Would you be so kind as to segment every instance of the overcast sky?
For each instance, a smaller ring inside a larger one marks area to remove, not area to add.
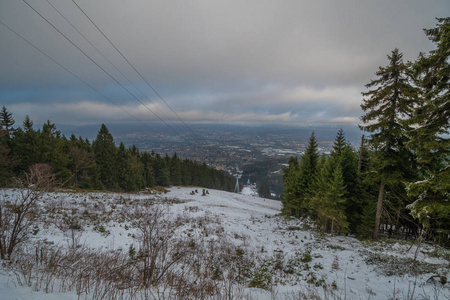
[[[388,64],[387,56],[396,46],[404,55],[404,61],[415,60],[420,52],[426,52],[434,48],[423,32],[423,28],[435,28],[437,17],[448,17],[450,13],[450,0],[372,0],[287,1],[241,0],[236,1],[110,0],[74,0],[178,115],[186,122],[208,121],[251,123],[255,122],[296,124],[300,125],[357,123],[362,113],[360,106],[364,85],[374,78],[378,67]],[[26,0],[33,7],[87,55],[90,59],[68,41],[24,2],[17,0],[0,0],[0,20],[50,57],[90,85],[84,83],[0,23],[0,105],[5,105],[20,124],[27,113],[37,125],[49,120],[60,124],[93,124],[124,121],[142,121],[178,119],[171,111],[89,21],[71,0]],[[74,24],[75,30],[64,18]]]

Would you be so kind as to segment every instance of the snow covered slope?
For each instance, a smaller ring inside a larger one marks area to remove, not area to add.
[[[37,223],[38,229],[32,237],[32,242],[44,241],[50,244],[83,247],[105,251],[116,251],[127,253],[138,231],[129,220],[121,219],[123,214],[140,203],[151,201],[163,205],[168,218],[184,220],[175,234],[184,237],[202,236],[205,243],[229,242],[255,261],[248,280],[238,296],[248,299],[301,299],[302,295],[333,299],[389,299],[395,297],[399,299],[450,299],[450,285],[427,279],[437,274],[449,277],[449,251],[423,244],[417,252],[417,260],[414,260],[417,248],[407,243],[393,240],[383,240],[379,242],[362,242],[352,237],[340,236],[330,236],[319,233],[297,219],[287,219],[280,216],[281,202],[247,195],[212,190],[205,196],[194,192],[192,187],[171,187],[167,193],[118,194],[108,193],[48,193],[40,205],[42,212],[41,219]],[[61,293],[55,287],[50,295],[37,286],[19,286],[17,273],[3,266],[0,270],[0,299],[79,299],[74,291]],[[64,207],[62,217],[69,221],[71,216],[77,219],[82,228],[74,233],[56,221],[59,207]],[[261,277],[270,285],[254,284]],[[12,190],[3,191],[4,197],[13,194]],[[89,298],[90,294],[84,294],[82,298]]]

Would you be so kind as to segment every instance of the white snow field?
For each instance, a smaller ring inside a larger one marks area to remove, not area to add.
[[[185,267],[181,260],[173,264],[173,274],[190,274],[185,280],[194,282],[214,283],[211,292],[218,286],[220,291],[207,294],[192,294],[185,296],[164,284],[149,289],[155,291],[143,294],[122,286],[117,294],[109,293],[106,299],[116,295],[118,299],[194,299],[433,299],[450,299],[450,283],[441,283],[436,275],[450,277],[449,264],[450,252],[445,249],[422,243],[419,249],[411,242],[383,239],[378,242],[364,242],[352,237],[324,235],[296,219],[288,219],[280,215],[281,202],[248,195],[209,190],[207,196],[202,196],[202,189],[193,187],[171,187],[167,193],[145,193],[133,194],[66,192],[48,193],[39,204],[40,213],[36,218],[34,232],[18,253],[29,253],[30,261],[42,254],[37,245],[65,249],[83,249],[84,253],[120,253],[131,262],[134,256],[129,249],[139,249],[139,222],[126,217],[131,212],[136,216],[147,211],[140,206],[144,203],[154,203],[163,210],[163,220],[172,220],[175,227],[162,227],[171,233],[159,239],[176,237],[197,245],[204,244],[204,254],[190,253]],[[5,259],[0,268],[0,299],[102,299],[94,288],[83,290],[69,283],[71,279],[36,272],[39,268],[28,271]],[[207,255],[212,256],[195,271],[191,261]],[[15,190],[3,190],[1,195],[4,199],[15,195]],[[17,253],[10,261],[26,260]],[[163,266],[166,257],[158,261]],[[170,252],[173,258],[179,252]],[[71,266],[76,269],[78,261]],[[197,280],[191,277],[198,274]]]

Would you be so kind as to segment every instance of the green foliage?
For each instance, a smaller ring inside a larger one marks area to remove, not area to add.
[[[106,126],[102,124],[96,138],[92,144],[87,139],[77,138],[72,134],[69,139],[62,135],[53,123],[47,121],[40,130],[34,130],[32,120],[27,116],[23,122],[22,127],[10,132],[4,128],[14,125],[12,115],[3,107],[3,114],[6,118],[0,132],[0,185],[7,185],[13,176],[20,176],[32,165],[38,163],[45,163],[51,166],[52,172],[56,174],[57,178],[64,186],[76,188],[117,190],[129,192],[156,186],[168,186],[172,184],[180,184],[200,186],[231,191],[234,186],[234,178],[227,173],[210,168],[205,164],[200,164],[186,159],[181,161],[175,153],[172,158],[167,155],[163,158],[158,154],[141,152],[134,146],[127,149],[122,143],[117,147],[111,134]]]
[[[345,185],[341,167],[338,163],[333,167],[333,159],[330,157],[322,168],[319,177],[318,190],[314,199],[314,205],[316,209],[317,219],[320,225],[327,231],[333,234],[336,230],[346,231],[348,225],[345,213],[346,193],[346,187]]]
[[[450,125],[450,103],[449,80],[450,68],[449,64],[450,50],[450,17],[438,19],[437,27],[424,31],[430,40],[436,44],[436,49],[431,51],[427,54],[420,54],[418,60],[413,64],[414,78],[421,91],[420,103],[416,107],[410,122],[414,129],[410,131],[411,140],[408,146],[416,153],[420,171],[419,180],[411,182],[408,187],[408,194],[417,200],[408,207],[411,211],[411,215],[423,224],[436,241],[449,246],[450,222],[450,142],[448,136]]]
[[[93,229],[101,234],[102,236],[107,237],[109,234],[110,236],[110,231],[106,229],[105,228],[103,225],[95,225]]]
[[[102,124],[97,136],[92,145],[94,156],[95,162],[98,167],[101,182],[106,189],[110,189],[114,190],[118,189],[118,181],[117,183],[118,169],[116,164],[117,158],[117,149],[114,143],[113,138],[106,126]]]
[[[411,72],[407,65],[403,63],[402,56],[398,49],[394,49],[388,57],[389,65],[385,67],[380,67],[376,73],[377,77],[365,86],[372,89],[362,94],[364,98],[361,107],[366,114],[360,118],[364,123],[363,129],[371,133],[370,142],[376,150],[373,161],[372,177],[375,182],[379,182],[380,186],[375,221],[374,238],[378,238],[379,230],[383,208],[384,196],[386,187],[397,185],[403,181],[413,179],[416,171],[414,154],[406,146],[409,139],[407,133],[409,129],[408,120],[412,114],[418,97],[418,89],[411,84]]]
[[[0,125],[3,130],[10,131],[14,129],[12,127],[15,123],[15,121],[12,116],[12,113],[8,112],[7,108],[4,106],[2,106],[2,108],[0,111]]]
[[[248,285],[250,287],[254,287],[264,289],[269,289],[271,285],[272,281],[272,276],[270,268],[270,261],[265,261],[262,265],[257,268],[253,269],[250,276],[251,278]]]
[[[136,257],[136,250],[133,244],[130,244],[128,254],[129,254],[129,258],[132,260],[134,260]]]
[[[411,176],[411,171],[415,164],[412,153],[404,146],[409,139],[406,133],[409,129],[407,121],[413,110],[414,105],[417,101],[418,90],[410,84],[410,72],[407,65],[403,63],[402,56],[398,49],[394,49],[389,57],[389,65],[385,67],[380,67],[376,74],[378,78],[366,85],[367,88],[374,88],[368,92],[362,93],[364,97],[361,107],[366,113],[361,118],[365,125],[361,128],[371,133],[370,143],[376,148],[374,160],[376,165],[374,175],[378,181],[384,181],[388,183],[396,183]]]
[[[11,137],[15,130],[12,126],[13,126],[15,122],[10,111],[9,113],[4,105],[0,112],[0,186],[5,186],[9,183],[13,168],[16,162],[15,161],[11,151],[13,144]]]
[[[308,146],[299,164],[296,158],[291,158],[289,161],[289,167],[284,169],[283,181],[285,188],[282,201],[283,207],[283,211],[288,214],[299,217],[302,216],[307,216],[313,213],[312,211],[311,198],[313,180],[317,170],[319,156],[317,151],[318,145],[313,131],[311,135]]]
[[[268,185],[265,183],[260,184],[260,185],[258,189],[258,195],[263,198],[271,198],[271,194]]]

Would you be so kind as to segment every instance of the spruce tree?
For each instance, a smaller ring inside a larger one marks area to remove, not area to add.
[[[170,163],[170,176],[172,184],[177,186],[181,184],[182,182],[181,164],[179,159],[176,153],[174,153],[174,154],[170,160],[169,165]]]
[[[450,140],[448,136],[450,125],[450,95],[449,88],[450,68],[449,64],[450,50],[450,17],[438,19],[437,27],[424,31],[430,40],[436,44],[436,48],[427,54],[421,54],[413,66],[416,82],[421,90],[420,102],[415,111],[411,121],[413,125],[410,131],[411,137],[410,147],[414,150],[417,155],[421,179],[411,183],[409,187],[409,195],[415,198],[416,202],[409,206],[412,215],[428,228],[428,232],[433,232],[437,239],[443,238],[449,245],[450,221]]]
[[[271,197],[270,189],[269,188],[267,184],[268,183],[262,182],[264,183],[261,183],[258,189],[258,195],[263,198],[267,198],[270,199]]]
[[[117,176],[118,170],[116,166],[117,149],[114,143],[113,138],[106,126],[102,124],[96,138],[93,142],[92,146],[94,154],[95,161],[98,168],[99,176],[101,182],[104,188],[109,189],[118,189]]]
[[[317,149],[318,147],[314,132],[312,132],[307,148],[299,163],[297,163],[297,158],[291,158],[289,162],[289,167],[284,169],[283,181],[284,185],[284,189],[282,203],[284,212],[297,217],[304,217],[309,216],[314,213],[311,201],[312,195],[312,187],[317,170],[319,154]]]
[[[13,145],[11,138],[11,135],[14,131],[12,127],[15,122],[12,116],[12,113],[8,112],[5,106],[3,106],[0,112],[0,186],[4,186],[8,184],[12,176],[12,169],[15,164],[12,151]]]
[[[318,149],[318,145],[315,137],[314,132],[312,132],[305,153],[302,157],[299,166],[299,171],[297,184],[299,195],[295,202],[296,208],[297,206],[299,216],[308,216],[314,213],[312,209],[311,199],[313,194],[312,187],[315,175],[316,175],[319,158]]]
[[[95,164],[93,156],[89,148],[82,139],[78,139],[73,135],[72,135],[69,142],[69,149],[68,153],[69,161],[69,168],[73,176],[73,183],[74,187],[89,188],[93,188],[93,184],[91,174],[94,168]]]
[[[349,224],[349,231],[355,233],[360,223],[360,219],[362,212],[361,196],[357,173],[357,155],[351,146],[347,141],[344,132],[341,128],[337,134],[333,145],[333,149],[331,152],[330,162],[332,165],[332,169],[328,175],[331,181],[332,173],[336,167],[341,168],[343,180],[343,182],[346,187],[345,215]]]
[[[367,92],[363,92],[363,103],[360,107],[367,113],[360,118],[365,124],[362,128],[366,131],[371,132],[371,141],[377,149],[376,158],[375,179],[380,185],[379,189],[373,237],[378,238],[386,185],[396,184],[408,177],[407,175],[414,167],[414,160],[411,152],[406,149],[405,145],[408,140],[406,120],[412,115],[414,106],[417,96],[417,89],[411,85],[408,66],[402,60],[402,55],[397,48],[388,55],[389,65],[385,67],[380,67],[376,74],[378,78],[367,84],[365,88],[373,88]]]
[[[38,133],[33,127],[33,123],[27,114],[24,120],[22,128],[18,128],[14,133],[12,143],[12,152],[13,158],[16,162],[14,169],[14,173],[17,174],[28,171],[31,165],[39,162],[38,158],[39,154],[39,148]]]
[[[342,128],[340,128],[337,133],[334,144],[333,145],[333,153],[334,153],[338,156],[340,156],[344,148],[344,147],[348,145],[347,141],[346,141],[344,132]]]
[[[288,166],[283,169],[283,185],[284,187],[282,199],[282,209],[285,214],[290,215],[294,215],[295,213],[294,201],[298,196],[298,191],[297,182],[299,170],[299,166],[298,159],[295,157],[291,156],[288,162]]]
[[[6,137],[7,133],[4,129],[0,128],[0,187],[2,187],[6,186],[9,182],[12,176],[11,171],[10,156],[10,152],[11,150],[5,141],[6,140],[5,135]]]
[[[8,132],[12,131],[13,130],[12,126],[16,123],[15,122],[12,116],[12,113],[8,112],[7,108],[4,106],[2,106],[2,108],[0,111],[0,124],[2,128]]]
[[[344,183],[344,180],[341,168],[338,163],[331,175],[330,181],[326,182],[326,187],[322,201],[321,208],[318,212],[319,219],[326,220],[329,231],[332,235],[336,230],[346,231],[348,225],[347,218],[345,214],[346,193],[346,187]]]
[[[140,156],[140,160],[142,164],[143,170],[143,177],[145,186],[149,187],[153,187],[155,186],[155,182],[154,171],[152,165],[153,157],[151,153],[146,152],[142,152]]]
[[[156,154],[154,159],[153,162],[153,168],[155,181],[156,185],[163,186],[170,186],[171,182],[170,181],[170,172],[169,167],[166,162],[166,159],[161,158],[160,154]]]
[[[121,190],[126,192],[131,191],[137,189],[132,179],[132,172],[130,166],[128,157],[127,152],[123,143],[121,142],[118,148],[117,153],[117,159],[116,164],[119,170],[117,176],[118,184]]]

